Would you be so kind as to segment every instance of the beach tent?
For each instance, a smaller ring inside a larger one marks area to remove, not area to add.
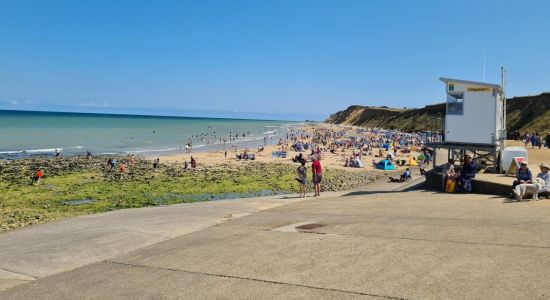
[[[391,161],[387,160],[382,160],[376,164],[376,169],[385,170],[395,170],[396,168],[394,164]]]
[[[390,147],[390,145],[388,144],[383,144],[383,148],[387,151]]]
[[[417,166],[418,164],[416,160],[414,159],[412,158],[414,157],[409,156],[408,161],[408,165],[411,166]]]

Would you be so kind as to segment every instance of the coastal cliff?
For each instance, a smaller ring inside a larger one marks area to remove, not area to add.
[[[331,115],[324,123],[351,125],[356,126],[406,130],[406,131],[435,130],[439,131],[444,126],[445,106],[444,102],[439,104],[429,105],[422,108],[408,109],[398,109],[394,108],[353,105],[342,111],[337,112]],[[507,102],[507,128],[509,132],[516,130],[523,131],[534,131],[545,132],[550,130],[550,93],[543,93],[536,96],[527,96],[510,98]]]

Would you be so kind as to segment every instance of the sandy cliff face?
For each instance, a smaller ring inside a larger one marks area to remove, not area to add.
[[[358,106],[359,105],[351,106],[343,111],[338,112],[330,116],[325,122],[329,123],[350,125],[368,127],[377,127],[391,129],[398,129],[415,131],[416,130],[435,130],[437,126],[440,131],[442,124],[442,119],[436,119],[444,117],[445,104],[437,104],[418,109],[395,109],[374,107]]]
[[[331,115],[325,122],[335,124],[341,124],[368,127],[377,127],[391,129],[398,129],[410,131],[427,130],[435,130],[440,131],[444,125],[445,104],[428,105],[427,107],[416,109],[396,109],[355,105]],[[534,131],[545,132],[550,131],[550,93],[544,93],[537,96],[515,97],[507,100],[507,127],[509,132],[516,130],[523,132],[528,131]]]
[[[533,132],[537,131],[540,132],[550,132],[550,93],[544,93],[537,96],[514,97],[514,98],[508,100],[507,105],[507,128],[509,132],[516,130]]]

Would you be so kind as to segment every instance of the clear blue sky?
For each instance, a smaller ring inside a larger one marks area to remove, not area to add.
[[[321,119],[352,104],[419,107],[444,100],[444,86],[437,78],[444,76],[472,80],[483,80],[483,53],[486,52],[487,82],[500,82],[500,65],[507,65],[509,72],[509,96],[538,94],[550,90],[550,1],[324,1],[320,0],[182,1],[54,1],[0,0],[0,109],[30,109],[232,116],[250,116],[292,119],[314,118]]]

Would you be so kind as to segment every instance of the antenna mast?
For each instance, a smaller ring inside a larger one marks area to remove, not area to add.
[[[486,79],[486,49],[484,49],[483,58],[483,80],[485,83]]]
[[[504,138],[507,138],[507,118],[506,114],[507,110],[507,101],[506,94],[507,86],[506,88],[507,82],[506,74],[507,72],[505,66],[501,66],[501,81],[502,97],[503,109],[502,107],[503,113],[502,111],[503,116]]]

